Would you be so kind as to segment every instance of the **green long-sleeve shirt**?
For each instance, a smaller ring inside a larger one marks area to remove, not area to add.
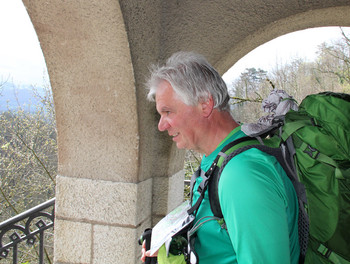
[[[221,176],[218,189],[220,203],[226,224],[227,230],[221,227],[217,221],[210,221],[204,224],[197,232],[197,238],[195,244],[195,248],[198,255],[200,264],[253,263],[275,264],[288,263],[298,263],[299,251],[297,217],[298,219],[298,207],[296,195],[292,185],[285,173],[274,157],[268,155],[256,149],[250,149],[238,155],[229,162],[224,169]],[[228,143],[244,135],[239,126],[227,136],[214,152],[202,160],[201,167],[204,171],[208,170],[219,151]],[[212,216],[208,195],[208,190],[196,216],[196,221],[204,216]],[[193,204],[198,199],[199,195],[196,191],[201,180],[200,176],[195,182]]]

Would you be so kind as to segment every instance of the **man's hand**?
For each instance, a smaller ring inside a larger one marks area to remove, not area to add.
[[[150,250],[146,250],[146,241],[143,241],[142,246],[141,257],[141,261],[144,262],[146,261],[146,257],[156,257],[158,253],[158,251],[156,251],[152,256]]]

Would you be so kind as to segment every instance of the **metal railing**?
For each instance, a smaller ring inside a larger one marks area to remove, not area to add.
[[[11,247],[13,251],[12,254],[13,264],[18,264],[18,244],[25,240],[27,244],[33,246],[39,237],[39,251],[38,256],[39,260],[39,264],[44,264],[44,231],[54,227],[54,212],[55,198],[53,198],[12,218],[0,223],[0,259],[4,259],[8,257]]]

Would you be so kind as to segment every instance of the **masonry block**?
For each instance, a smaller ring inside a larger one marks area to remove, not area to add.
[[[137,248],[136,233],[136,229],[123,227],[105,226],[99,225],[95,225],[93,229],[93,253],[94,251],[93,260],[93,264],[119,263],[128,264],[134,264],[136,260],[135,251],[136,246]],[[141,246],[140,249],[141,252]]]
[[[184,196],[184,171],[180,169],[180,171],[170,177],[158,177],[154,178],[153,191],[153,205],[152,207],[153,211],[153,215],[160,216],[164,216],[183,202]]]
[[[91,242],[92,232],[92,225],[87,223],[82,223],[56,219],[55,222],[54,253],[55,263],[80,263],[78,264],[86,263],[90,263],[92,254],[91,249],[92,240]]]
[[[61,176],[57,176],[56,181],[56,218],[73,219],[78,221],[96,223],[108,225],[122,225],[137,226],[148,217],[150,217],[151,209],[152,179],[147,180],[138,184],[134,183],[113,182],[109,181],[85,179],[81,178],[73,178]]]

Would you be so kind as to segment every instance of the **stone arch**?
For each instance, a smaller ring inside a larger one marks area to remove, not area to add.
[[[138,185],[139,134],[134,75],[128,39],[121,10],[117,1],[104,0],[100,1],[31,1],[23,0],[39,39],[46,62],[53,92],[56,114],[58,137],[58,174],[56,180],[55,263],[110,263],[115,251],[124,253],[118,257],[120,263],[127,263],[135,260],[136,250],[136,236],[140,233],[141,223],[151,216],[143,210],[150,208],[151,195],[140,198],[143,188],[151,188],[151,181]]]
[[[136,241],[142,230],[154,223],[182,200],[183,179],[182,174],[184,152],[177,150],[166,134],[157,132],[157,115],[153,105],[146,101],[143,85],[150,63],[161,62],[177,50],[194,50],[203,54],[223,74],[229,67],[254,48],[278,36],[301,29],[322,26],[350,26],[350,5],[348,0],[302,1],[267,0],[262,2],[253,0],[240,4],[235,1],[203,1],[200,5],[195,1],[156,1],[102,0],[79,1],[43,0],[23,0],[38,36],[46,61],[53,91],[57,117],[59,164],[59,174],[57,178],[55,236],[55,263],[138,263],[139,251]]]
[[[241,40],[239,44],[232,46],[230,50],[226,54],[216,65],[217,69],[222,73],[228,70],[234,63],[254,49],[267,42],[280,36],[297,31],[311,28],[333,26],[337,26],[350,27],[350,18],[348,15],[350,11],[350,6],[342,6],[340,7],[334,7],[312,10],[295,14],[291,16],[280,19],[260,28],[256,32]]]

